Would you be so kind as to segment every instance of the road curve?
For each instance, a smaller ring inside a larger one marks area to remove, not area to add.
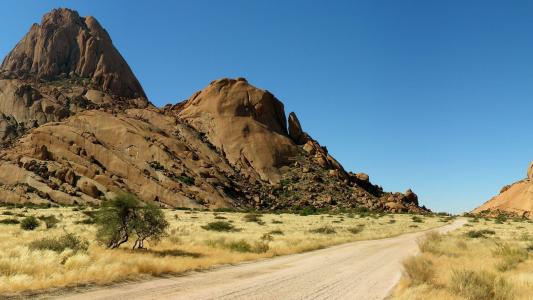
[[[385,239],[353,242],[315,251],[220,268],[213,271],[193,273],[187,276],[156,279],[148,281],[111,286],[74,294],[58,296],[54,299],[110,299],[114,300],[155,299],[383,299],[388,296],[401,277],[401,263],[405,258],[418,252],[416,240],[429,231],[423,231]],[[447,232],[461,227],[466,221],[457,219],[454,223],[430,231]]]

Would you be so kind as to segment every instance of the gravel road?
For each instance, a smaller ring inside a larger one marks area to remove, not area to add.
[[[55,299],[109,299],[113,300],[156,299],[360,299],[383,299],[388,296],[401,277],[402,268],[401,263],[405,258],[418,252],[416,240],[424,236],[425,231],[385,239],[355,242],[310,252],[237,265],[218,268],[212,271],[192,273],[186,276],[156,279],[143,282],[122,284],[59,296]],[[447,232],[461,227],[466,221],[457,219],[454,223],[432,230],[442,232]]]

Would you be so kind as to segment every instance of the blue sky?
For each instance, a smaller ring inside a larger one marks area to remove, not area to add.
[[[0,56],[4,56],[42,15],[54,7],[67,7],[78,10],[82,16],[94,15],[109,32],[116,46],[127,60],[144,87],[152,102],[159,105],[181,101],[217,78],[245,76],[254,85],[269,90],[285,103],[286,111],[296,111],[305,130],[318,140],[349,170],[368,173],[372,181],[391,191],[403,191],[410,187],[418,193],[422,203],[435,210],[458,212],[471,209],[489,199],[504,185],[525,177],[526,167],[533,158],[532,124],[533,120],[533,1],[418,0],[312,1],[35,1],[8,0],[0,3]]]

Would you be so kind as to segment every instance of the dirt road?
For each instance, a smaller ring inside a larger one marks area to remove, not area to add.
[[[144,282],[119,285],[61,297],[57,299],[110,299],[114,300],[125,299],[129,300],[138,299],[383,299],[388,295],[401,277],[401,262],[407,257],[418,252],[416,240],[426,233],[419,232],[386,239],[355,242],[316,251],[282,257],[234,266],[220,268],[213,271],[172,278],[157,279]],[[456,229],[464,224],[465,220],[458,220],[454,223],[433,230],[444,232]]]

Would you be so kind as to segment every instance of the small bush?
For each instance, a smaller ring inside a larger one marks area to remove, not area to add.
[[[507,221],[507,216],[504,214],[500,214],[496,217],[495,222],[497,224],[502,224]]]
[[[39,221],[34,216],[30,216],[25,218],[21,221],[20,225],[23,230],[32,230],[36,229],[39,225]]]
[[[311,233],[328,234],[332,234],[336,233],[335,229],[333,227],[329,226],[325,225],[327,226],[325,226],[310,230]]]
[[[16,219],[2,219],[1,221],[0,219],[0,224],[13,225],[18,224],[21,222]]]
[[[61,221],[54,216],[55,215],[51,215],[49,216],[42,216],[38,217],[38,219],[44,222],[47,229],[53,228]]]
[[[261,240],[264,241],[272,241],[274,239],[272,235],[270,233],[266,233],[262,235]]]
[[[225,243],[225,247],[232,251],[239,252],[252,252],[252,247],[247,241],[243,240],[239,240],[237,241],[232,241],[226,244]]]
[[[301,216],[305,216],[317,214],[316,208],[312,207],[304,207],[298,211],[298,214]]]
[[[413,284],[417,285],[427,283],[431,283],[435,276],[435,271],[432,262],[428,259],[422,256],[414,256],[407,259],[403,262],[404,269],[407,276]]]
[[[92,218],[83,218],[85,219],[75,221],[74,224],[86,224],[84,225],[96,224],[96,219]]]
[[[13,213],[9,211],[4,211],[6,212],[2,212],[2,215],[10,216],[15,215]]]
[[[86,251],[88,248],[88,242],[72,233],[67,233],[57,238],[45,238],[38,240],[34,241],[29,244],[29,248],[33,250],[51,250],[57,252],[63,252],[66,248],[71,249],[75,251]]]
[[[245,252],[260,253],[264,253],[268,251],[269,247],[268,243],[263,241],[257,242],[252,245],[245,240],[239,240],[237,241],[232,241],[224,244],[223,246],[231,251],[238,252],[247,253]]]
[[[413,216],[412,219],[413,222],[418,223],[422,223],[424,222],[423,219],[418,216]]]
[[[478,272],[467,270],[462,270],[460,271],[453,271],[451,279],[451,288],[453,292],[468,299],[475,300],[502,300],[513,299],[512,286],[502,278],[497,278],[494,274],[484,271],[478,271]]]
[[[273,219],[272,224],[282,224],[284,223],[280,220],[274,220]]]
[[[195,181],[194,178],[191,177],[186,175],[180,175],[182,176],[178,176],[178,179],[182,182],[188,185],[194,185]]]
[[[355,226],[357,227],[353,227],[347,228],[348,231],[353,234],[357,234],[363,231],[364,230],[364,226]]]
[[[284,234],[283,231],[279,230],[281,229],[275,229],[277,230],[273,230],[269,232],[269,234],[276,235],[282,235]]]
[[[250,214],[246,214],[243,219],[247,222],[252,222],[256,223],[260,225],[264,225],[266,223],[261,219],[262,215],[261,214],[253,213],[248,213]]]
[[[496,231],[485,229],[481,230],[472,230],[467,232],[466,235],[467,236],[470,238],[486,238],[486,235],[494,235]]]
[[[238,231],[231,223],[223,221],[214,221],[216,222],[211,222],[206,225],[202,226],[203,229],[213,231],[223,232],[227,232]]]

